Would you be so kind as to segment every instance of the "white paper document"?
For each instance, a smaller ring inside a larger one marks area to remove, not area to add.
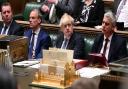
[[[34,65],[39,63],[39,61],[23,61],[15,63],[14,62],[13,66],[24,67],[26,67]]]
[[[83,77],[92,78],[98,76],[109,72],[110,70],[106,68],[105,69],[103,68],[99,68],[89,67],[85,67],[83,68],[82,68],[76,71],[81,75],[79,76]]]

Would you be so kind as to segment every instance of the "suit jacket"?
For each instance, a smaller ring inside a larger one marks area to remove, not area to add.
[[[24,32],[23,28],[17,23],[15,22],[17,21],[13,20],[10,26],[8,33],[8,35],[14,35],[23,36]],[[0,24],[0,34],[4,25],[2,21]]]
[[[104,12],[104,4],[102,0],[96,0],[96,3],[92,4],[94,6],[90,9],[87,22],[86,21],[83,25],[81,24],[79,25],[85,26],[89,26],[90,27],[98,25],[101,25],[102,23],[103,18],[105,10]],[[81,2],[81,5],[79,10],[79,14],[77,18],[75,19],[79,21],[79,19],[81,15],[82,9],[83,11],[84,2]]]
[[[57,12],[57,17],[58,15],[60,19],[61,17],[64,13],[68,13],[69,14],[73,17],[74,17],[74,18],[78,16],[78,12],[81,5],[81,1],[83,0],[62,0],[62,2],[58,2],[57,6],[56,4]],[[60,13],[61,13],[61,14],[60,15]]]
[[[111,44],[110,42],[110,47],[108,57],[108,62],[112,62],[120,59],[128,56],[127,52],[126,43],[126,39],[120,36],[115,33],[114,33],[112,37]],[[92,52],[95,53],[100,53],[101,48],[102,48],[104,37],[103,33],[102,35],[99,35],[95,40],[92,48]]]
[[[73,58],[76,59],[84,59],[85,57],[85,51],[84,50],[85,46],[84,39],[79,35],[75,33],[73,33],[73,35],[71,37],[67,46],[67,49],[74,50],[74,53]],[[61,32],[57,38],[56,42],[56,46],[57,48],[61,48],[61,46],[63,42],[64,38],[64,34],[62,33]]]
[[[66,13],[70,14],[72,17],[77,17],[78,15],[79,8],[81,4],[81,1],[83,0],[60,0],[56,6],[55,5],[57,19],[57,21],[58,23],[60,19],[63,14]],[[42,13],[44,17],[43,19],[49,20],[48,19],[48,17],[49,13],[43,13],[42,11]],[[51,4],[48,4],[47,0],[43,0],[43,4],[41,5],[45,4],[49,6],[49,8],[51,8]]]
[[[51,40],[50,36],[47,35],[43,30],[43,28],[41,28],[40,32],[39,32],[36,45],[35,52],[35,59],[42,58],[43,57],[42,54],[42,49],[48,49],[51,45]],[[32,53],[30,50],[31,50],[30,45],[31,38],[32,34],[32,29],[28,29],[24,32],[24,36],[28,37],[29,45],[29,49],[28,58],[31,59]]]

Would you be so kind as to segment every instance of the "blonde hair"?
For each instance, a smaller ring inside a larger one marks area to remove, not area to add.
[[[71,16],[66,13],[64,13],[65,14],[61,17],[60,21],[60,24],[58,25],[62,26],[68,24],[74,24],[74,20]]]

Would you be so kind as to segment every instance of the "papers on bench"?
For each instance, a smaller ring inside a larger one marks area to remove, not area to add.
[[[79,72],[81,77],[85,77],[90,78],[102,75],[108,73],[110,70],[107,68],[101,68],[89,67],[86,67],[82,68],[78,70],[77,69],[78,74]]]
[[[20,62],[14,63],[13,66],[22,67],[28,67],[39,63],[39,61],[22,61]]]

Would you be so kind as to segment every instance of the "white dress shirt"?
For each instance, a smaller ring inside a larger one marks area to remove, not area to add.
[[[5,34],[2,32],[4,32],[5,24],[4,25],[2,29],[1,34],[7,35],[8,35],[8,30],[9,32],[10,24],[7,28]]]
[[[37,42],[38,37],[40,30],[40,28],[34,32],[31,33],[35,33],[34,41],[33,50],[34,51],[35,51]],[[31,38],[31,43],[32,41],[32,36]]]

